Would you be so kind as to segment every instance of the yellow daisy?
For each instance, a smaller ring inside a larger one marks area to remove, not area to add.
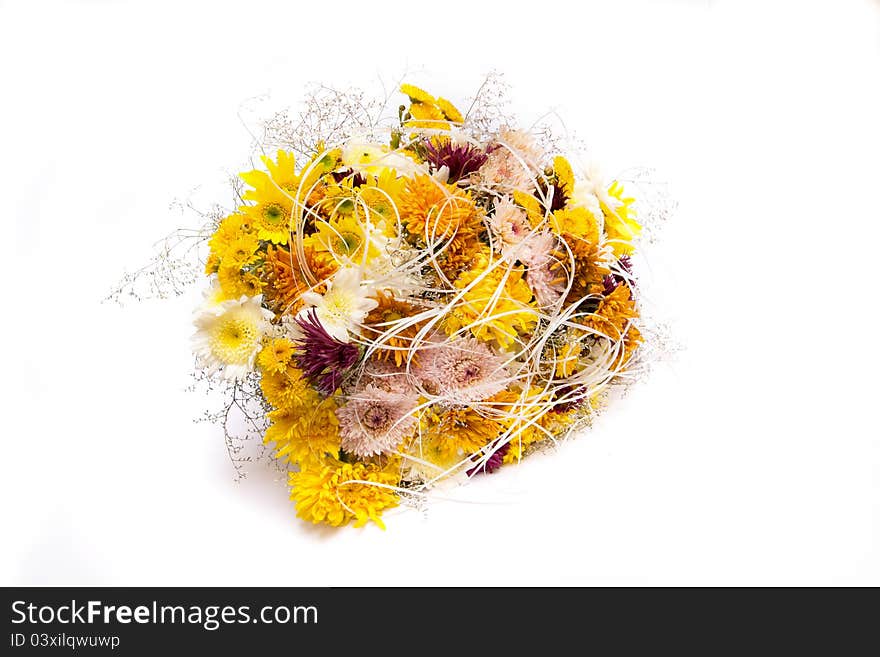
[[[270,182],[250,197],[255,200],[254,205],[245,205],[238,209],[252,219],[259,238],[277,244],[286,244],[291,230],[291,217],[293,202],[288,193],[280,189]],[[245,198],[249,198],[246,193]]]

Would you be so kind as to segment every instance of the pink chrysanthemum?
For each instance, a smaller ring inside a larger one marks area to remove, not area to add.
[[[369,384],[364,388],[350,395],[347,402],[336,410],[342,449],[361,458],[365,458],[394,450],[412,431],[417,421],[413,411],[417,404],[417,397],[388,391]]]
[[[512,191],[516,190],[530,192],[535,186],[535,177],[539,170],[542,154],[531,135],[518,130],[502,129],[499,133],[499,138],[490,151],[486,162],[477,173],[482,182],[504,191]]]
[[[413,372],[408,372],[405,364],[399,367],[391,361],[370,359],[365,365],[361,374],[360,383],[362,387],[371,385],[391,392],[408,395],[417,395],[417,381]]]
[[[504,365],[505,357],[496,354],[485,344],[471,337],[467,337],[448,342],[433,348],[426,349],[425,363],[418,373],[426,389],[444,397],[451,403],[465,403],[483,400],[504,389],[508,382],[508,373]]]
[[[557,246],[556,237],[549,230],[530,236],[526,243],[518,250],[523,252],[517,256],[528,268],[525,278],[534,294],[539,307],[545,308],[554,304],[558,300],[565,288],[565,280],[558,269],[554,269],[556,259],[553,254]]]
[[[513,261],[519,258],[517,247],[530,235],[532,230],[525,212],[506,197],[495,202],[493,212],[488,219],[488,224],[494,238],[499,245],[503,256],[508,260]]]

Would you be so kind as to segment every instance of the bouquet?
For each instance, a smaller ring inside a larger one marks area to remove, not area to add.
[[[440,483],[464,481],[508,467],[584,425],[602,405],[609,387],[629,380],[640,365],[642,340],[639,294],[631,259],[640,231],[633,200],[619,181],[604,182],[597,171],[554,149],[553,141],[473,108],[464,114],[450,101],[404,83],[399,108],[386,124],[356,125],[341,136],[332,130],[309,144],[289,144],[263,154],[261,166],[240,175],[240,204],[212,226],[205,265],[208,282],[203,302],[196,312],[193,344],[199,367],[212,379],[253,385],[265,444],[285,467],[298,517],[335,526],[372,521],[381,526],[384,510],[423,496]]]

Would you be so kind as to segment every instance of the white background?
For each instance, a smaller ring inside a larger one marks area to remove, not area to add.
[[[222,585],[461,584],[880,584],[880,443],[878,439],[877,267],[880,130],[880,3],[852,0],[817,2],[411,2],[335,2],[306,3],[0,2],[0,179],[3,191],[2,430],[0,584]],[[144,263],[154,240],[194,219],[168,211],[170,201],[233,170],[246,157],[249,138],[235,115],[242,100],[269,91],[294,100],[307,81],[374,86],[411,70],[411,79],[453,99],[466,97],[491,67],[504,71],[520,110],[530,117],[555,108],[611,172],[630,166],[652,165],[681,206],[649,254],[655,287],[684,351],[659,369],[577,441],[475,483],[428,511],[387,514],[389,529],[326,531],[296,521],[283,484],[264,466],[236,486],[218,430],[191,422],[205,400],[188,393],[191,294],[171,301],[115,307],[98,303],[122,272]]]

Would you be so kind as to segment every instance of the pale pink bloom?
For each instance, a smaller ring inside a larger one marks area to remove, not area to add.
[[[365,386],[369,385],[400,394],[417,394],[417,380],[413,371],[407,371],[406,362],[400,368],[392,361],[388,360],[378,361],[370,357],[364,367],[359,385]],[[416,370],[412,366],[410,370]]]
[[[565,288],[565,281],[560,268],[553,268],[557,261],[553,253],[558,246],[556,237],[549,230],[532,235],[520,249],[521,253],[516,256],[528,267],[525,278],[532,290],[540,307],[552,306],[558,300]]]
[[[498,243],[503,256],[510,261],[516,260],[515,247],[523,241],[532,231],[525,211],[516,205],[507,197],[503,197],[495,203],[492,215],[488,219],[489,227]]]
[[[452,403],[465,403],[483,400],[506,388],[509,375],[504,365],[506,358],[495,353],[486,345],[471,337],[466,337],[446,342],[439,346],[425,349],[421,365],[417,373],[426,389],[435,394],[442,396]]]
[[[540,168],[542,154],[531,135],[522,131],[503,128],[499,133],[493,149],[489,152],[487,161],[480,169],[477,175],[479,180],[486,184],[505,191],[518,190],[528,192],[535,187],[535,177]]]
[[[349,395],[347,402],[336,410],[342,449],[359,457],[364,458],[395,450],[406,437],[412,433],[417,420],[413,411],[417,405],[417,396],[392,392],[372,385],[368,385]]]
[[[564,280],[558,280],[561,278],[558,271],[551,271],[547,265],[539,268],[530,268],[527,272],[525,278],[535,296],[537,302],[539,307],[544,308],[554,305],[557,302],[565,288]]]
[[[547,229],[542,231],[530,234],[516,251],[516,258],[525,265],[530,268],[535,268],[552,265],[556,261],[553,254],[558,246],[558,241],[555,235]]]

